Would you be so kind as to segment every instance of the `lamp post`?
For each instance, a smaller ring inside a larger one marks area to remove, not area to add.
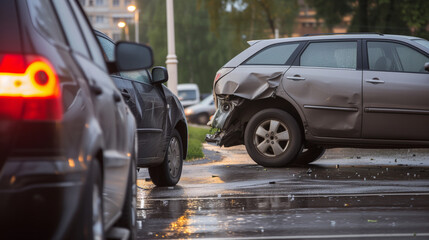
[[[134,14],[135,31],[135,42],[139,43],[139,9],[134,5],[129,5],[127,8],[127,9],[129,12],[133,12]]]
[[[169,76],[168,87],[173,93],[177,95],[177,89],[178,75],[177,66],[178,62],[177,57],[175,53],[175,45],[174,22],[174,13],[173,0],[166,0],[167,20],[167,32],[168,50],[168,54],[166,58],[167,60],[166,61],[167,69]]]
[[[124,29],[125,33],[125,38],[128,42],[129,38],[129,36],[128,25],[125,23],[127,22],[121,21],[119,22],[118,22],[117,26],[122,29]]]

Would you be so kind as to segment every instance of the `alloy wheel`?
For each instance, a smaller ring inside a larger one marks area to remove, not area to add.
[[[181,160],[180,151],[180,147],[178,141],[179,140],[175,137],[174,137],[170,140],[170,144],[168,150],[168,163],[170,175],[174,178],[178,176],[180,168]]]
[[[288,129],[285,124],[277,120],[271,119],[263,122],[256,127],[256,131],[254,133],[254,137],[253,141],[256,148],[262,155],[269,157],[275,157],[280,155],[285,152],[288,147],[290,138]]]

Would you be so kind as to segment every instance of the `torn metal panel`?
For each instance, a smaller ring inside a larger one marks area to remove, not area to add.
[[[252,100],[267,98],[273,95],[280,84],[283,74],[287,70],[287,66],[270,67],[264,66],[240,66],[217,82],[214,90],[217,95],[232,95]]]

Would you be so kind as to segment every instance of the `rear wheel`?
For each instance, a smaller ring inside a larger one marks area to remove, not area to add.
[[[286,112],[278,109],[267,109],[259,112],[250,119],[245,131],[245,144],[247,151],[252,159],[259,164],[266,167],[283,167],[290,163],[297,155],[301,148],[302,140],[302,135],[298,125],[293,116]]]
[[[103,209],[102,186],[102,182],[100,166],[96,158],[92,163],[91,171],[89,174],[89,194],[86,206],[85,213],[85,219],[84,219],[86,227],[84,228],[88,229],[89,239],[100,240],[104,239]]]
[[[176,129],[174,129],[171,136],[165,158],[162,164],[156,167],[149,168],[149,173],[153,183],[158,186],[173,186],[177,184],[180,178],[182,171],[183,164],[183,160],[182,143],[180,135]]]
[[[294,164],[299,165],[305,165],[309,163],[313,162],[317,160],[321,157],[322,157],[326,150],[325,148],[320,146],[314,145],[309,145],[302,149],[302,151],[298,154],[297,158],[293,161]]]

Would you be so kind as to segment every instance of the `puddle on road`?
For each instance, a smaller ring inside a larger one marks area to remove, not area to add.
[[[306,227],[310,233],[313,225],[317,229],[319,225],[326,231],[341,227],[346,222],[354,222],[356,230],[372,229],[375,225],[394,229],[412,216],[412,221],[423,223],[429,227],[429,194],[421,195],[417,194],[405,195],[386,195],[362,196],[304,196],[294,195],[279,197],[238,197],[194,199],[139,199],[140,203],[138,208],[139,234],[141,238],[153,239],[172,238],[224,237],[255,236],[255,234],[265,234],[278,235],[285,232],[285,229],[303,231]]]

